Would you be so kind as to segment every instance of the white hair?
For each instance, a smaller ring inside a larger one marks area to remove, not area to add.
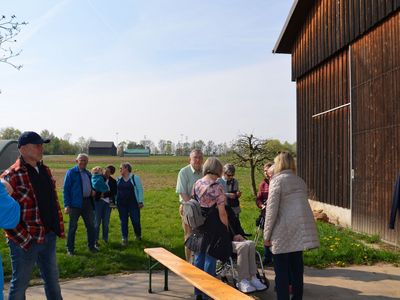
[[[76,159],[77,160],[81,159],[79,158],[84,158],[89,159],[89,158],[88,154],[84,153],[79,153]]]

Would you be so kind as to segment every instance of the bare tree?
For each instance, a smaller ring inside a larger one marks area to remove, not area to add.
[[[255,178],[255,173],[257,166],[263,163],[266,158],[266,154],[264,150],[266,141],[253,136],[253,134],[243,134],[233,143],[232,149],[235,154],[237,158],[237,164],[244,166],[250,166],[250,176],[253,195],[256,196],[257,194],[257,190]]]
[[[10,65],[18,70],[22,68],[22,65],[17,65],[9,60],[15,57],[19,56],[22,50],[16,52],[11,48],[10,44],[17,42],[16,37],[21,31],[21,27],[27,25],[27,22],[17,22],[15,14],[7,18],[4,14],[0,18],[0,62],[2,62]]]

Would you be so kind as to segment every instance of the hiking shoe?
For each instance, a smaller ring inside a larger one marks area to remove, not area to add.
[[[241,292],[246,293],[250,293],[256,291],[256,288],[246,279],[244,279],[237,283],[237,287]]]
[[[256,276],[253,276],[250,281],[251,285],[257,289],[257,291],[261,291],[267,289],[267,286],[262,283]]]

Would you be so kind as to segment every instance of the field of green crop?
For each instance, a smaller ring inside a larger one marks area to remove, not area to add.
[[[65,240],[59,239],[57,243],[57,255],[60,268],[60,274],[61,278],[84,277],[129,271],[146,269],[148,263],[142,248],[149,247],[162,246],[182,257],[184,256],[183,246],[183,234],[178,209],[178,198],[175,192],[176,177],[179,169],[188,163],[188,158],[184,157],[161,157],[135,158],[107,157],[91,157],[88,168],[113,164],[117,167],[122,162],[128,161],[133,165],[134,173],[141,176],[145,191],[145,206],[142,211],[142,221],[143,241],[134,241],[132,227],[130,227],[130,239],[128,247],[122,247],[120,243],[121,239],[118,212],[114,209],[111,214],[109,244],[101,244],[100,253],[93,254],[88,251],[86,245],[86,233],[82,220],[80,220],[76,238],[76,255],[72,257],[66,256]],[[305,253],[305,264],[322,268],[331,265],[344,266],[350,264],[369,264],[381,261],[400,264],[400,253],[395,251],[374,249],[369,243],[380,244],[379,239],[369,239],[365,236],[361,235],[326,224],[318,224],[322,248]],[[256,229],[254,223],[259,211],[255,205],[255,200],[250,191],[249,169],[243,168],[238,168],[236,176],[239,180],[242,192],[241,204],[242,208],[241,220],[246,232],[254,234]],[[75,164],[73,156],[49,156],[44,159],[46,164],[50,167],[57,181],[57,187],[62,205],[62,184],[66,170]],[[3,259],[3,263],[6,281],[10,277],[11,271],[8,249],[4,237],[0,242],[0,249]],[[66,231],[68,227],[68,216],[64,215],[64,222]],[[257,182],[262,179],[261,174],[257,174]],[[258,250],[262,251],[262,246],[260,242]],[[223,163],[228,162],[221,157]]]

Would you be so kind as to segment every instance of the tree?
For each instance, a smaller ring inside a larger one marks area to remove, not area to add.
[[[0,139],[7,140],[17,140],[20,135],[21,135],[21,131],[12,127],[5,127],[7,128],[2,128],[0,131]]]
[[[161,139],[158,143],[158,147],[160,154],[165,154],[166,142],[165,140]]]
[[[214,155],[216,154],[217,150],[217,148],[215,144],[212,140],[210,140],[207,143],[206,147],[205,145],[205,155],[209,156]]]
[[[167,155],[172,155],[173,153],[173,146],[174,146],[172,142],[173,141],[167,140],[166,143],[164,153]]]
[[[88,153],[88,147],[91,141],[93,141],[95,140],[91,137],[90,137],[87,139],[86,140],[83,136],[79,137],[77,142],[75,144],[81,153],[83,152]]]
[[[201,149],[199,150],[203,151],[205,147],[205,145],[204,141],[200,140],[196,141],[197,140],[193,141],[190,148],[193,149]]]
[[[0,18],[0,62],[8,64],[17,69],[21,69],[23,65],[16,65],[10,61],[13,57],[19,56],[22,50],[14,52],[10,46],[10,44],[18,42],[15,38],[21,31],[21,27],[27,25],[27,22],[20,22],[16,21],[16,17],[17,16],[13,15],[7,18],[4,14]]]
[[[254,196],[257,196],[257,191],[255,177],[255,173],[257,166],[261,164],[265,161],[266,157],[265,148],[266,141],[262,139],[256,137],[252,134],[244,134],[239,136],[239,138],[234,143],[232,148],[237,159],[237,164],[244,166],[250,166],[250,175],[252,191]]]

